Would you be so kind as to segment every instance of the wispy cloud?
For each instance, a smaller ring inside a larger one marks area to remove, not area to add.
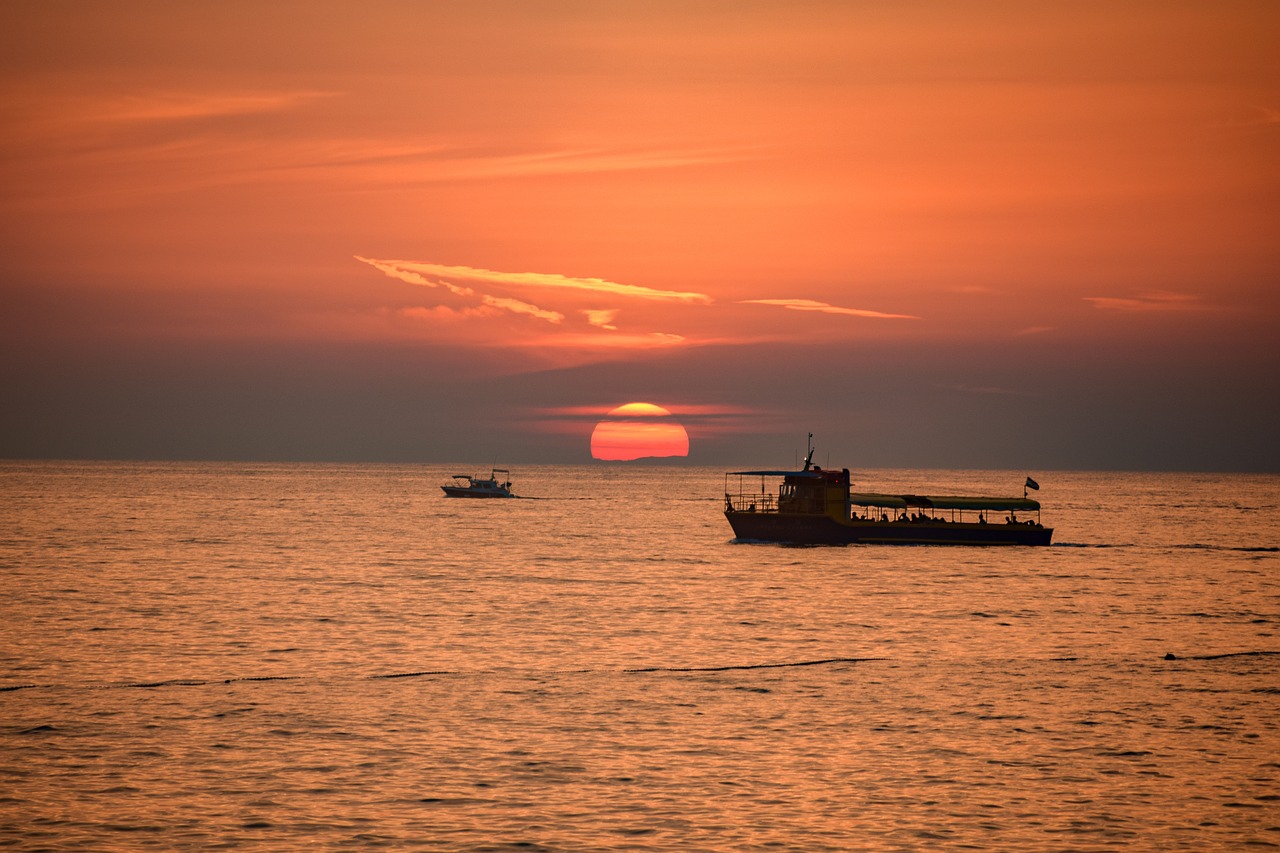
[[[888,313],[864,309],[847,308],[831,305],[827,303],[806,299],[758,299],[754,300],[743,300],[742,304],[756,304],[776,306],[792,310],[815,312],[875,319],[921,319],[913,315]]]
[[[838,306],[810,299],[772,298],[722,304],[709,313],[706,308],[715,304],[708,294],[627,284],[596,277],[575,277],[557,273],[496,271],[484,268],[406,260],[386,260],[355,255],[355,259],[400,282],[441,293],[428,301],[442,304],[399,315],[426,323],[440,321],[439,335],[460,335],[459,322],[470,321],[477,325],[468,344],[489,348],[519,348],[541,350],[544,357],[582,359],[590,355],[614,357],[616,353],[696,346],[733,345],[812,338],[812,329],[798,318],[788,322],[757,315],[755,320],[743,318],[741,305],[757,305],[855,318],[913,320],[916,316]],[[732,334],[707,334],[708,327],[726,329],[725,314],[735,315]],[[596,308],[603,300],[621,307]],[[506,321],[499,327],[490,325],[505,315]]]
[[[98,120],[122,122],[161,121],[270,113],[287,110],[317,99],[335,96],[333,92],[306,90],[282,92],[230,92],[226,93],[162,92],[124,96],[113,100],[97,102],[85,112],[85,117]]]
[[[490,316],[495,313],[493,309],[485,307],[473,307],[455,308],[448,306],[441,305],[432,307],[417,306],[400,309],[397,315],[413,320],[434,322],[439,321],[451,322],[464,320],[468,318]]]
[[[661,399],[660,405],[671,413],[664,420],[674,421],[687,428],[690,434],[705,437],[738,433],[757,432],[763,423],[768,424],[778,419],[778,413],[771,410],[734,405],[676,402]],[[556,434],[585,435],[611,411],[626,401],[614,399],[586,405],[547,407],[535,407],[525,411],[522,418],[530,428],[539,432]]]
[[[559,312],[542,309],[534,305],[515,299],[482,295],[481,299],[484,304],[500,309],[541,319],[551,323],[560,324],[566,317]]]
[[[530,342],[542,347],[572,349],[627,349],[636,350],[665,348],[683,345],[688,341],[681,335],[659,332],[646,333],[623,333],[603,335],[598,333],[568,333],[546,336]]]
[[[482,321],[505,312],[565,327],[551,334],[545,326],[505,327],[501,335],[479,338],[497,346],[521,347],[566,352],[641,350],[676,347],[689,343],[684,335],[649,329],[621,329],[616,321],[622,309],[573,308],[571,299],[603,293],[615,298],[700,304],[711,300],[704,295],[621,284],[598,278],[578,278],[546,273],[507,273],[477,268],[404,261],[387,261],[356,256],[357,260],[366,263],[390,277],[414,286],[445,291],[464,304],[406,309],[398,313],[405,318],[429,322]],[[510,294],[534,291],[541,305]],[[566,311],[543,307],[547,301],[558,307],[569,301]]]
[[[615,330],[618,328],[613,323],[619,313],[617,309],[609,310],[585,309],[580,312],[585,315],[589,324],[607,330]]]
[[[395,265],[358,257],[358,259],[370,264],[389,276],[414,285],[432,288],[442,288],[460,297],[474,297],[483,305],[491,308],[529,316],[555,324],[559,324],[565,319],[565,315],[557,311],[544,309],[519,299],[477,293],[474,289],[449,282],[431,280],[416,272],[400,268]],[[483,316],[483,312],[449,309],[457,316]],[[423,318],[430,318],[437,315],[429,313],[416,315]]]
[[[516,142],[485,147],[464,144],[444,133],[398,138],[340,133],[316,134],[303,122],[246,134],[245,123],[268,121],[327,99],[343,99],[345,92],[312,89],[272,89],[221,88],[209,91],[153,88],[119,94],[48,92],[33,88],[7,87],[0,82],[0,93],[17,121],[8,128],[8,139],[35,143],[34,157],[46,156],[50,145],[62,158],[111,152],[130,164],[146,164],[145,175],[165,166],[164,180],[140,181],[134,171],[112,194],[142,194],[229,184],[276,182],[316,185],[328,182],[366,192],[465,181],[688,169],[753,160],[765,156],[760,146],[725,147],[599,146],[547,147]],[[115,171],[97,168],[94,182],[79,181],[76,192],[81,195],[110,180]]]
[[[446,174],[451,177],[469,179],[473,178],[527,176],[671,169],[738,162],[758,158],[758,152],[751,150],[707,149],[665,150],[564,149],[489,156],[470,156],[450,158],[451,168]]]
[[[430,284],[423,276],[428,275],[442,279],[489,283],[522,288],[541,288],[564,289],[613,294],[643,299],[695,303],[711,303],[710,297],[701,293],[664,290],[614,282],[605,279],[573,277],[554,273],[521,272],[517,273],[495,271],[487,269],[398,260],[380,260],[356,256],[357,260],[367,263],[394,277],[416,284]]]
[[[291,166],[309,175],[319,170],[342,169],[349,179],[358,180],[364,188],[393,186],[402,191],[405,187],[464,181],[500,180],[512,178],[567,176],[585,174],[666,170],[723,164],[759,158],[759,151],[648,150],[607,150],[583,149],[504,151],[480,151],[455,145],[445,138],[423,144],[417,139],[411,144],[388,144],[386,140],[355,137],[330,140],[323,145],[312,145],[306,156]],[[288,167],[281,165],[276,171],[286,175]]]
[[[684,419],[741,417],[759,415],[765,410],[737,405],[694,403],[680,403],[662,402],[662,407],[666,409],[674,416]],[[604,400],[593,405],[582,405],[547,407],[539,407],[536,411],[540,414],[550,417],[596,421],[604,414],[619,406],[621,401]]]
[[[403,268],[392,263],[363,257],[356,255],[355,259],[374,267],[390,277],[412,284],[429,287],[443,286],[438,282],[430,281],[420,274]]]
[[[1084,297],[1085,301],[1090,302],[1098,309],[1133,313],[1184,312],[1213,310],[1194,295],[1167,291],[1148,291],[1129,297]]]

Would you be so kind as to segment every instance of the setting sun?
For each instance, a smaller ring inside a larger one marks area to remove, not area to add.
[[[686,429],[675,420],[667,409],[648,403],[639,402],[623,405],[612,410],[596,425],[591,438],[591,454],[594,459],[609,461],[629,461],[642,458],[684,457],[688,455],[689,441]]]

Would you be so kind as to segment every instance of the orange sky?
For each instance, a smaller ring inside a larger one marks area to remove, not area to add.
[[[691,461],[753,464],[785,435],[784,455],[809,428],[870,464],[1280,469],[1276,327],[1280,314],[1280,6],[1272,3],[1118,2],[1076,4],[897,2],[7,4],[0,12],[4,385],[18,412],[0,432],[0,456],[141,455],[252,458],[586,459],[592,415],[565,424],[566,406],[600,412],[640,399],[688,416]]]

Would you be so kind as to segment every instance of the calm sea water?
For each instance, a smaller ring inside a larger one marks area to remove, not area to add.
[[[450,501],[438,489],[454,467],[0,462],[0,845],[13,849],[354,848],[381,846],[433,850],[1211,850],[1280,846],[1280,476],[1036,473],[1054,546],[1016,549],[897,547],[798,548],[734,543],[721,511],[722,472],[700,468],[516,467],[517,501]],[[860,488],[917,491],[1019,493],[1023,474],[1009,472],[855,471]]]

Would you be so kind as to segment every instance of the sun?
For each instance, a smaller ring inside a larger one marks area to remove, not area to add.
[[[688,457],[689,441],[687,433],[666,408],[637,401],[612,409],[596,426],[591,437],[591,454],[594,459],[608,461],[628,461],[644,458]]]

